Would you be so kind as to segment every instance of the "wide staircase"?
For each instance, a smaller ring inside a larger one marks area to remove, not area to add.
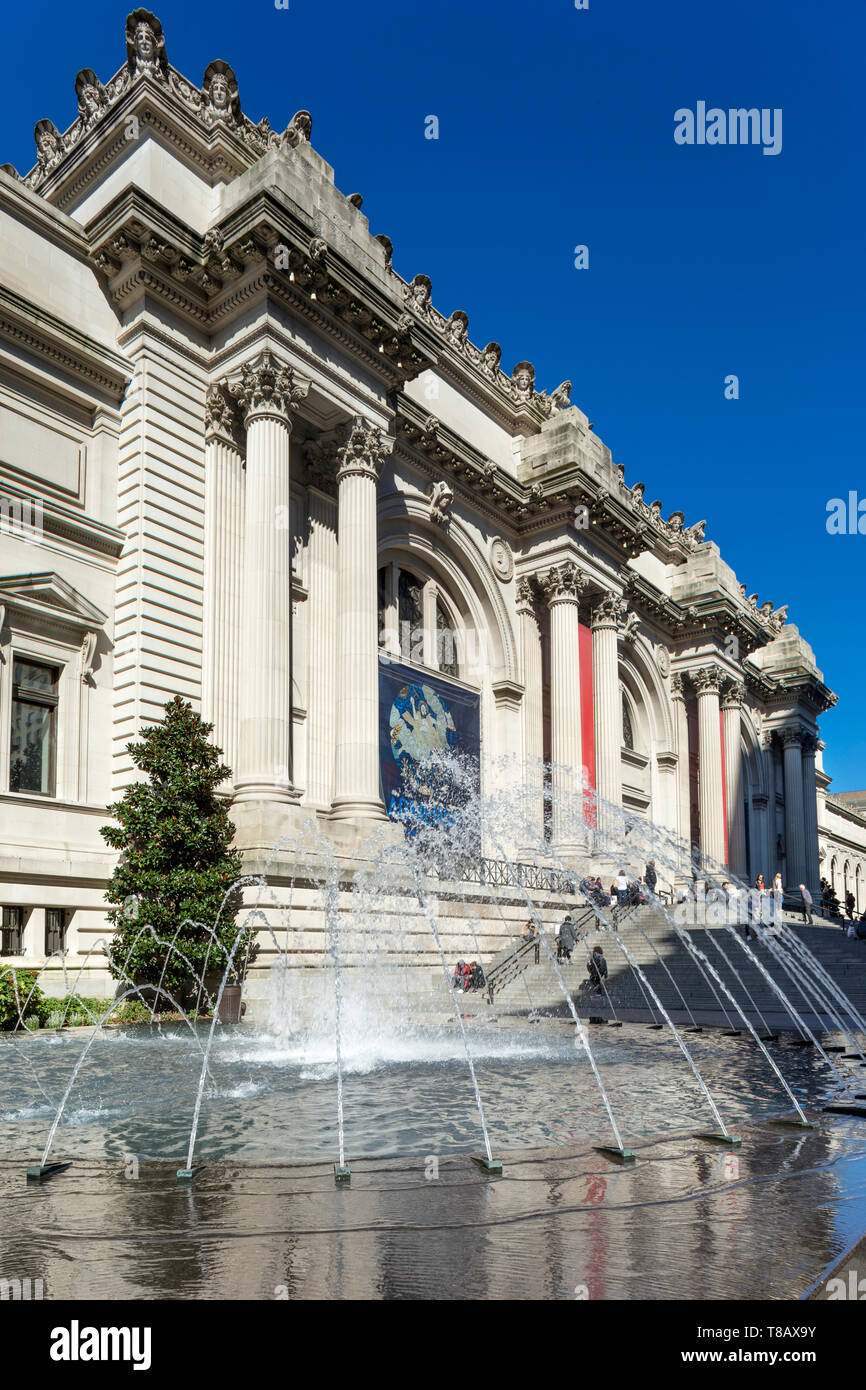
[[[703,961],[697,962],[663,911],[655,905],[626,909],[617,917],[618,934],[596,931],[593,913],[575,913],[581,938],[570,961],[558,964],[561,977],[580,1014],[652,1021],[659,1011],[654,994],[676,1022],[744,1027],[737,1010]],[[770,943],[775,942],[790,970],[793,962],[790,948],[775,937],[747,943],[760,965],[750,959],[726,927],[688,926],[689,937],[755,1024],[760,1025],[762,1016],[769,1027],[793,1027],[784,1005],[759,966],[769,973],[809,1027],[818,1021],[832,1027],[833,1017],[804,984],[799,987],[784,970]],[[533,946],[518,942],[504,950],[486,966],[490,1001],[498,1014],[567,1011],[562,988],[543,942],[537,965]],[[800,942],[808,948],[862,1016],[866,1017],[866,943],[849,939],[840,929],[792,925]],[[601,945],[608,964],[607,993],[586,993],[587,959],[594,945]],[[825,984],[817,980],[820,991],[841,1012]],[[642,984],[625,951],[647,976]],[[545,943],[555,955],[555,941],[548,935]],[[742,939],[743,927],[733,928]]]

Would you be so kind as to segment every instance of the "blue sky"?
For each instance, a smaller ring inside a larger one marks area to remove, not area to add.
[[[389,234],[400,274],[429,273],[439,310],[466,309],[474,342],[500,341],[506,370],[525,357],[535,363],[539,389],[573,379],[573,394],[627,473],[691,522],[707,517],[707,532],[750,591],[788,606],[840,703],[821,721],[834,790],[866,787],[866,737],[860,716],[865,637],[861,596],[866,536],[827,534],[827,502],[853,490],[866,499],[861,408],[864,343],[862,54],[866,48],[866,8],[851,3],[821,7],[801,0],[735,0],[714,7],[690,0],[591,0],[585,12],[562,0],[411,4],[294,0],[282,11],[269,0],[195,7],[164,0],[157,5],[170,62],[195,81],[216,56],[234,66],[246,114],[281,128],[299,107],[312,111],[314,147],[334,166],[338,188],[362,193],[372,232]],[[123,62],[126,6],[101,1],[76,10],[49,0],[31,10],[17,5],[4,16],[8,62],[0,134],[0,158],[26,171],[34,162],[33,125],[46,115],[63,130],[75,116],[74,74],[87,65],[107,79]],[[752,146],[678,146],[673,139],[675,110],[711,106],[783,109],[783,150],[773,157]],[[575,270],[573,247],[589,247],[589,270]],[[739,377],[740,400],[724,400],[724,379]],[[425,116],[439,117],[439,140],[424,139]]]

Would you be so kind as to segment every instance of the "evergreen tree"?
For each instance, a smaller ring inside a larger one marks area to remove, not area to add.
[[[106,900],[113,906],[107,914],[116,931],[109,949],[109,969],[121,982],[126,974],[137,984],[162,984],[181,1003],[194,998],[199,988],[195,976],[176,952],[166,955],[172,939],[198,975],[222,976],[238,933],[237,916],[241,901],[240,889],[228,892],[241,875],[241,855],[230,847],[235,833],[226,802],[214,794],[217,786],[231,772],[222,762],[222,752],[207,741],[213,726],[204,723],[189,703],[177,697],[166,704],[163,723],[146,728],[137,742],[126,745],[133,763],[147,778],[129,785],[120,801],[108,807],[108,813],[117,824],[101,828],[102,837],[122,856],[107,885]],[[246,965],[248,941],[239,943],[231,974],[239,980]],[[150,925],[157,936],[142,929]],[[216,929],[215,939],[206,929]],[[169,1007],[163,996],[160,1007]]]

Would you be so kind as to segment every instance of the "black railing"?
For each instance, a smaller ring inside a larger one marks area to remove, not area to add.
[[[556,894],[575,894],[578,880],[576,874],[536,864],[493,859],[482,857],[458,857],[444,862],[430,861],[426,869],[428,875],[439,879],[473,883],[480,886],[515,887],[546,891]]]

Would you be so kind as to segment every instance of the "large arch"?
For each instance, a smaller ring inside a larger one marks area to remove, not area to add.
[[[618,646],[618,664],[619,680],[631,710],[634,741],[634,751],[621,750],[621,767],[624,807],[646,815],[650,819],[676,829],[676,763],[670,756],[660,765],[660,754],[673,754],[676,746],[671,703],[656,663],[653,649],[642,635],[632,642],[621,639]]]

